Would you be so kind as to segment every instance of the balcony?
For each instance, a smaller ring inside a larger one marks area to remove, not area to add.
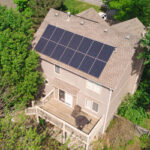
[[[89,123],[84,125],[82,129],[78,129],[76,118],[72,116],[73,109],[62,102],[54,98],[53,94],[49,94],[43,101],[37,104],[33,107],[27,109],[26,112],[27,115],[35,115],[44,119],[52,124],[58,128],[61,129],[62,136],[62,140],[58,140],[62,143],[64,143],[68,137],[69,138],[71,139],[70,148],[74,142],[76,145],[80,146],[85,149],[88,150],[89,148],[90,143],[93,139],[96,134],[97,136],[97,134],[102,127],[103,123],[103,118],[101,118],[99,119],[82,111],[81,111],[79,115],[82,116],[86,117],[87,120],[91,120],[90,121]],[[67,136],[66,138],[66,134],[67,132]]]

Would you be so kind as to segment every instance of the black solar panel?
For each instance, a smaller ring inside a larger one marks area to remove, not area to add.
[[[88,52],[89,55],[95,57],[98,55],[101,50],[101,49],[103,45],[102,43],[95,41],[94,42],[91,47],[89,51]]]
[[[59,59],[63,53],[65,49],[65,47],[60,45],[57,45],[54,51],[51,56],[53,58],[57,60],[59,60]]]
[[[75,34],[71,40],[70,44],[69,45],[70,48],[72,48],[76,50],[78,47],[82,39],[82,36],[78,35]]]
[[[51,38],[52,41],[58,42],[60,39],[64,31],[63,29],[57,28],[54,32]]]
[[[80,64],[84,56],[83,54],[76,52],[71,61],[69,65],[74,66],[72,67],[78,68],[78,67]]]
[[[64,53],[60,60],[61,61],[67,64],[68,64],[70,60],[74,54],[75,52],[72,50],[68,48],[67,48]]]
[[[81,52],[86,53],[87,52],[89,48],[92,43],[92,40],[87,38],[84,38],[81,44],[82,45],[80,45],[78,50]]]
[[[82,71],[93,76],[98,78],[103,70],[106,64],[113,52],[115,48],[113,47],[85,37],[81,36],[51,25],[48,25],[46,29],[41,38],[37,44],[35,48],[38,52],[43,53],[43,54],[62,62],[66,64]]]
[[[43,53],[44,54],[48,56],[50,56],[56,46],[57,45],[53,42],[49,41],[44,50]]]
[[[114,49],[114,47],[108,45],[104,45],[104,46],[98,57],[100,59],[107,62],[110,57],[111,56]]]
[[[73,33],[66,31],[63,36],[59,43],[65,46],[67,46],[73,34]]]
[[[89,73],[90,74],[98,78],[101,73],[103,70],[106,64],[104,62],[97,60],[94,64]]]
[[[87,73],[89,72],[89,70],[91,67],[94,61],[94,58],[92,58],[88,56],[86,56],[83,61],[79,69]]]
[[[41,52],[45,46],[48,40],[41,38],[37,44],[35,48],[38,52]]]
[[[49,39],[54,31],[55,29],[55,27],[51,25],[48,25],[45,31],[42,36],[45,38]]]

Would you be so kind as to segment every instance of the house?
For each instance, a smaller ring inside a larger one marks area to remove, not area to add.
[[[91,8],[75,16],[51,8],[40,27],[36,33],[33,43],[33,48],[39,53],[41,60],[41,65],[43,74],[46,78],[45,93],[46,96],[39,102],[33,103],[33,106],[26,110],[26,115],[37,115],[37,120],[41,117],[48,121],[58,129],[60,129],[60,136],[56,136],[60,142],[64,143],[69,136],[71,140],[70,146],[76,143],[86,149],[90,149],[90,144],[95,138],[104,133],[108,126],[123,98],[128,93],[134,93],[138,85],[142,69],[142,61],[136,59],[138,48],[138,43],[144,31],[144,25],[136,18],[111,26],[110,26],[99,16],[95,10]]]

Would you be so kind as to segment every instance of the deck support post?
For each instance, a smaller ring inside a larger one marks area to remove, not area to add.
[[[63,122],[63,132],[62,139],[64,145],[65,142],[65,124]]]
[[[89,150],[89,136],[87,139],[86,150]]]

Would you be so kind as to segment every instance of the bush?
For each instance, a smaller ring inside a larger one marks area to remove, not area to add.
[[[119,115],[124,117],[128,119],[134,123],[134,124],[138,124],[140,125],[145,117],[146,118],[147,118],[147,114],[145,109],[139,106],[137,106],[136,96],[135,98],[135,96],[127,95],[125,98],[125,99],[120,106],[118,110],[118,113]]]

